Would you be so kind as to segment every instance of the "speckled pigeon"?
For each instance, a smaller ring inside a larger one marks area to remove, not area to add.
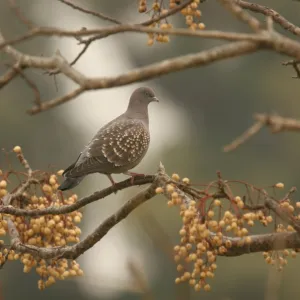
[[[115,184],[111,174],[123,173],[132,176],[132,180],[138,173],[127,172],[139,164],[145,155],[148,149],[150,140],[148,110],[148,103],[158,100],[152,89],[146,87],[142,87],[135,90],[130,98],[128,107],[125,113],[124,113],[101,128],[91,141],[80,154],[76,161],[65,170],[63,174],[65,178],[64,182],[59,186],[59,190],[68,190],[73,188],[79,184],[86,175],[93,173],[101,173],[107,175],[112,184]]]

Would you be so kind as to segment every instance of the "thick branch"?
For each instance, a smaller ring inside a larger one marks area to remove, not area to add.
[[[183,56],[166,60],[137,69],[128,72],[119,76],[107,78],[88,78],[83,75],[79,77],[83,87],[79,89],[80,93],[85,90],[109,88],[114,87],[121,86],[154,78],[163,75],[193,67],[210,64],[210,63],[253,52],[258,49],[258,45],[250,42],[237,42],[212,48],[209,50]],[[32,108],[28,113],[35,114],[44,111],[68,101],[73,98],[68,93],[68,95],[42,103],[40,106]],[[67,73],[75,79],[72,73]],[[66,73],[64,69],[62,73]]]
[[[293,249],[300,248],[300,238],[298,232],[287,232],[285,233],[274,233],[254,235],[250,236],[251,240],[250,244],[245,243],[241,246],[240,242],[242,238],[230,238],[231,243],[232,241],[232,246],[227,252],[222,255],[231,257],[234,256],[239,256],[245,254],[260,252],[264,252],[276,250]]]
[[[69,205],[65,205],[60,207],[51,206],[42,210],[36,209],[31,210],[18,208],[11,206],[4,206],[0,207],[0,213],[3,213],[18,216],[30,216],[32,217],[46,215],[56,215],[69,213],[79,209],[91,203],[104,198],[118,191],[120,191],[131,186],[134,186],[148,184],[153,182],[156,177],[150,175],[143,177],[135,177],[133,183],[131,183],[131,179],[128,179],[121,182],[116,183],[115,185],[96,192],[89,196],[82,198],[78,200],[73,204]]]

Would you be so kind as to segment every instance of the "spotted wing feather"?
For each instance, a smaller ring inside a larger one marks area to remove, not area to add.
[[[139,120],[129,119],[111,122],[100,130],[80,155],[73,168],[68,171],[67,176],[72,177],[76,177],[96,172],[109,174],[112,173],[119,173],[124,172],[136,166],[141,160],[147,152],[150,140],[150,137],[148,129],[144,123]]]

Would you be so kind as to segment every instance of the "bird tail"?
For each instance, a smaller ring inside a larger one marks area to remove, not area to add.
[[[77,186],[84,178],[84,176],[80,177],[77,177],[73,178],[69,177],[65,178],[65,179],[62,183],[58,188],[58,190],[64,191],[67,190],[71,189]]]

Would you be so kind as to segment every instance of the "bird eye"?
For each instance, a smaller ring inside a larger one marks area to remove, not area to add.
[[[145,91],[145,95],[148,97],[153,97],[152,93],[148,91]]]

